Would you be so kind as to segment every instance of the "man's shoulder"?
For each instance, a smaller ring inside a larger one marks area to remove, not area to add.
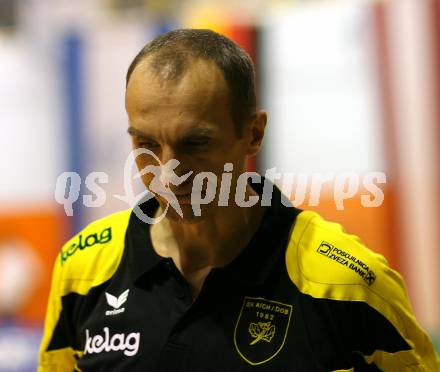
[[[62,292],[69,292],[74,291],[80,293],[87,292],[88,288],[100,284],[109,278],[116,270],[122,256],[124,250],[125,240],[125,235],[132,210],[128,209],[123,211],[117,212],[100,219],[94,221],[88,225],[64,244],[59,253],[56,265],[59,267],[60,277]]]
[[[303,211],[297,217],[286,252],[286,263],[289,276],[301,292],[316,298],[323,298],[346,301],[361,301],[366,302],[377,309],[387,305],[393,306],[393,296],[402,291],[404,286],[401,276],[395,271],[390,268],[385,258],[366,247],[358,237],[347,233],[340,224],[324,220],[318,213],[310,211]]]
[[[416,322],[402,277],[390,267],[384,257],[368,249],[357,236],[346,233],[340,224],[326,221],[315,212],[303,211],[297,217],[286,252],[286,266],[290,278],[300,292],[314,299],[324,299],[329,301],[315,303],[324,303],[329,306],[333,315],[332,319],[340,319],[340,327],[346,327],[346,334],[350,335],[350,342],[354,345],[365,345],[364,358],[367,363],[375,363],[382,370],[393,370],[397,368],[412,365],[418,370],[433,370],[439,364],[429,338]]]

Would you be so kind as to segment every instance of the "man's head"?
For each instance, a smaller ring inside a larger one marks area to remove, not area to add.
[[[239,136],[243,127],[248,119],[254,114],[256,109],[255,74],[252,61],[248,54],[238,45],[226,37],[210,30],[196,29],[180,29],[160,35],[145,46],[137,55],[132,62],[127,72],[126,81],[127,87],[133,72],[140,63],[148,59],[150,67],[163,81],[172,81],[177,82],[189,68],[192,61],[199,59],[211,62],[220,70],[227,84],[230,96],[228,104]]]
[[[208,30],[188,30],[175,30],[160,36],[145,46],[132,62],[127,74],[126,107],[129,118],[129,132],[132,136],[133,148],[145,148],[155,153],[163,165],[173,158],[181,161],[174,173],[181,175],[193,170],[193,175],[183,184],[171,189],[176,195],[185,195],[191,193],[193,176],[205,170],[216,174],[219,182],[224,169],[224,163],[232,163],[234,169],[231,197],[234,201],[235,181],[241,173],[245,171],[247,156],[256,154],[260,148],[266,122],[266,112],[256,111],[253,67],[249,56],[237,45],[225,37]],[[139,170],[155,163],[151,156],[141,156],[136,159]],[[178,204],[186,204],[190,211],[189,198],[181,196]],[[148,187],[153,177],[148,174],[141,178]],[[165,202],[159,198],[159,202]]]

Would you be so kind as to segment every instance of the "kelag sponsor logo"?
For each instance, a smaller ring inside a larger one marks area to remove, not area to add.
[[[375,282],[376,276],[374,272],[369,268],[369,266],[355,256],[343,250],[338,248],[327,242],[323,241],[318,248],[317,252],[338,263],[348,268],[353,271],[357,274],[370,286]]]
[[[139,349],[140,337],[140,332],[133,332],[128,334],[120,333],[110,334],[110,330],[107,326],[103,328],[104,335],[96,334],[98,335],[91,336],[89,330],[86,328],[86,340],[84,352],[84,355],[91,354],[98,354],[103,352],[120,351],[127,356],[132,356],[136,355]]]
[[[111,226],[103,230],[99,233],[94,233],[90,234],[85,237],[81,234],[77,237],[77,241],[66,248],[66,249],[62,250],[60,255],[61,259],[61,265],[71,256],[76,253],[78,249],[83,250],[86,248],[93,246],[97,244],[103,244],[108,242],[112,239],[112,235]]]

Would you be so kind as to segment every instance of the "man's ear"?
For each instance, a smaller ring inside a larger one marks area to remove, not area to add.
[[[247,151],[247,155],[252,156],[256,155],[259,151],[261,147],[267,122],[267,111],[257,111],[252,117],[248,125],[247,130],[248,145]]]

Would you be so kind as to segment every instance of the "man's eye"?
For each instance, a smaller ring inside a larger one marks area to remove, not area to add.
[[[208,138],[190,138],[192,139],[187,139],[184,143],[185,146],[194,147],[201,147],[206,146],[210,144],[210,139]]]
[[[148,141],[142,141],[137,143],[138,147],[147,148],[149,149],[156,148],[160,145],[156,142]]]

